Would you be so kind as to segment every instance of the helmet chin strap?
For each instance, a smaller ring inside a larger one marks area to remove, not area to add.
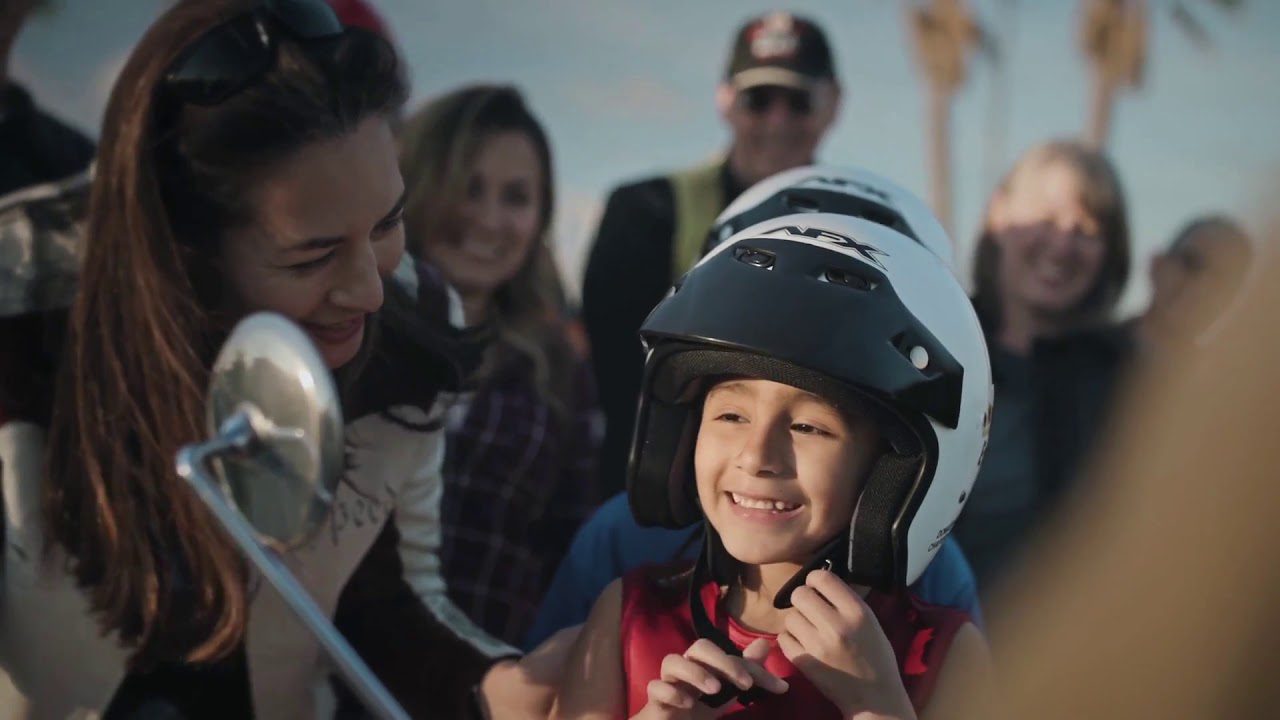
[[[702,601],[701,591],[707,582],[715,581],[718,585],[727,578],[723,559],[727,554],[718,535],[710,523],[705,523],[703,550],[696,561],[689,588],[689,603],[693,627],[698,637],[710,640],[728,655],[742,657],[742,651],[723,631],[712,622]],[[740,691],[733,684],[725,682],[719,692],[700,696],[700,702],[708,707],[717,708],[736,698],[744,707],[767,696],[767,692],[755,685],[744,691]],[[721,562],[716,564],[717,555]]]
[[[742,651],[710,618],[702,599],[702,588],[710,581],[719,585],[731,582],[726,552],[716,530],[706,522],[702,551],[698,556],[690,582],[688,598],[693,626],[698,637],[710,640],[728,655],[742,657]],[[803,585],[809,572],[821,568],[833,571],[844,580],[848,574],[847,564],[841,556],[849,541],[847,534],[842,534],[821,548],[808,563],[787,582],[774,598],[774,607],[781,609],[791,607],[790,596],[795,589]],[[701,696],[700,702],[715,709],[736,697],[742,705],[746,706],[769,695],[763,688],[754,686],[743,692],[726,683],[718,693]]]
[[[820,548],[814,555],[776,594],[773,603],[776,609],[786,609],[791,607],[791,596],[794,591],[805,584],[808,574],[814,570],[823,569],[833,572],[845,582],[849,581],[847,554],[849,538],[847,533],[839,536]]]

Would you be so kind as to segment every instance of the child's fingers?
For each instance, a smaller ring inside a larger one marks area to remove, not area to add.
[[[729,656],[709,639],[698,639],[686,652],[684,657],[701,664],[711,669],[740,689],[747,689],[753,684],[753,680],[742,659]]]
[[[703,639],[694,643],[685,656],[690,659],[712,668],[740,689],[745,690],[756,684],[770,692],[777,693],[785,692],[788,687],[787,683],[764,668],[760,662],[742,657],[728,655],[711,641]],[[752,652],[760,652],[757,647]]]
[[[794,610],[793,614],[799,614],[814,627],[823,632],[838,635],[843,624],[838,610],[823,597],[815,587],[806,585],[798,588],[792,593],[791,599]]]
[[[653,680],[646,687],[648,699],[652,703],[664,707],[688,710],[693,708],[697,700],[696,696],[691,692],[689,686],[685,686],[660,680]]]
[[[769,654],[771,647],[768,641],[764,638],[757,638],[746,647],[743,651],[743,657],[759,663],[763,663]]]
[[[743,650],[743,658],[748,661],[748,667],[757,666],[766,677],[755,675],[757,682],[771,692],[780,693],[786,692],[789,686],[786,681],[771,673],[764,667],[764,663],[772,648],[767,639],[757,638]]]
[[[807,654],[807,652],[802,644],[788,631],[784,631],[777,636],[778,645],[787,659],[796,664],[798,659]]]
[[[709,669],[695,661],[680,655],[669,654],[662,661],[660,672],[661,679],[668,682],[682,682],[694,687],[706,694],[714,694],[720,691],[721,683]]]
[[[832,572],[823,570],[816,570],[809,573],[806,577],[806,586],[811,587],[842,616],[849,618],[859,618],[864,617],[867,611],[865,603],[850,586]]]
[[[779,646],[786,658],[800,671],[807,674],[813,671],[815,659],[805,646],[787,630],[777,636]]]
[[[822,633],[816,625],[798,608],[794,607],[791,611],[787,612],[784,621],[785,630],[803,647],[812,649],[822,647]]]

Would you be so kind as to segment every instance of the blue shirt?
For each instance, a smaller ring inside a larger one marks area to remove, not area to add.
[[[677,530],[639,526],[631,513],[625,493],[620,493],[608,501],[580,528],[550,585],[524,642],[525,649],[531,649],[560,629],[585,622],[596,600],[610,582],[636,567],[647,564],[664,563],[683,557],[692,559],[702,544],[692,539],[697,527]],[[912,589],[924,602],[964,610],[980,628],[982,620],[974,575],[959,546],[951,537],[947,537],[936,555]]]

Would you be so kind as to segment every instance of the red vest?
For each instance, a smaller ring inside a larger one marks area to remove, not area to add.
[[[627,689],[627,718],[639,712],[647,703],[646,684],[659,677],[662,659],[669,654],[683,654],[696,639],[687,599],[688,573],[672,579],[675,574],[669,566],[662,568],[639,568],[624,575],[620,635]],[[950,608],[928,605],[906,591],[888,595],[873,591],[865,598],[894,649],[904,686],[917,712],[925,707],[954,635],[969,619],[966,613]],[[760,636],[768,639],[772,646],[764,667],[790,684],[789,690],[781,695],[771,695],[745,708],[733,700],[727,717],[746,719],[792,717],[820,720],[842,718],[837,708],[784,656],[774,636],[748,630],[720,611],[719,591],[715,583],[707,583],[700,592],[709,617],[741,649]]]

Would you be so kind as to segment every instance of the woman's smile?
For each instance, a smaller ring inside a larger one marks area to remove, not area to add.
[[[331,366],[338,361],[339,366],[347,361],[357,353],[362,342],[366,320],[366,315],[360,315],[351,319],[335,323],[320,324],[306,321],[301,323],[308,334],[318,346],[323,356],[330,361]]]

